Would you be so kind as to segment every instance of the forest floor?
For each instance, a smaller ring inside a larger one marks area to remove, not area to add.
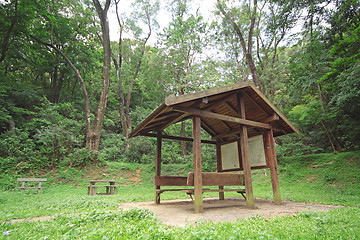
[[[275,205],[272,200],[255,199],[255,208],[248,208],[244,199],[231,197],[221,201],[216,198],[205,198],[203,204],[204,212],[196,214],[194,212],[194,206],[192,200],[189,199],[185,200],[169,200],[161,201],[161,204],[155,204],[154,201],[144,202],[130,202],[121,204],[124,210],[129,210],[135,208],[144,208],[154,212],[158,219],[167,225],[182,226],[198,223],[200,221],[212,221],[216,222],[229,221],[233,221],[239,218],[248,218],[252,216],[261,216],[265,218],[273,218],[279,216],[290,215],[294,215],[302,211],[325,211],[340,207],[335,205],[328,205],[307,203],[303,203],[288,201],[282,201],[282,205]]]

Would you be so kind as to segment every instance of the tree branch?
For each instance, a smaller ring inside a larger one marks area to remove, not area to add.
[[[80,72],[65,54],[58,48],[54,45],[50,43],[47,43],[39,39],[32,35],[30,35],[30,37],[39,43],[47,47],[49,47],[53,49],[60,54],[67,63],[68,63],[75,73],[78,79],[79,79],[81,83],[81,87],[84,95],[85,101],[86,121],[88,130],[92,129],[91,128],[90,111],[90,102],[86,88],[85,83],[80,73]]]

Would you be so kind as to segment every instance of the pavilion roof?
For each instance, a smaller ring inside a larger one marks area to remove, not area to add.
[[[140,135],[148,136],[152,132],[162,131],[171,125],[185,120],[191,118],[196,115],[201,117],[201,126],[207,133],[211,135],[212,140],[219,140],[223,142],[229,142],[238,139],[240,124],[248,125],[248,133],[249,137],[261,134],[263,129],[272,129],[275,136],[293,133],[299,133],[298,129],[255,87],[252,83],[246,82],[233,84],[184,95],[167,97],[164,102],[138,126],[130,133],[130,137],[134,137]],[[239,95],[244,97],[246,120],[241,119],[239,107]]]

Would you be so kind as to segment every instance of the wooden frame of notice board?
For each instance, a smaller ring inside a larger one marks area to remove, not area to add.
[[[222,172],[239,171],[243,170],[241,155],[241,147],[240,140],[237,141],[221,145],[221,156]],[[258,169],[269,168],[267,157],[266,159],[264,140],[264,135],[258,135],[248,139],[249,151],[249,157],[250,161],[251,169]]]

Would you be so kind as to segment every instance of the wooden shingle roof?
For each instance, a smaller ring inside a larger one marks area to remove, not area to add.
[[[201,117],[201,125],[204,130],[211,135],[213,140],[217,139],[223,142],[227,142],[238,139],[240,124],[248,125],[248,133],[249,137],[261,134],[263,129],[273,129],[274,136],[278,136],[293,133],[299,133],[298,129],[252,84],[247,82],[243,82],[225,86],[209,89],[195,93],[166,98],[164,103],[161,105],[136,128],[130,133],[130,137],[134,137],[140,135],[147,135],[151,132],[163,131],[169,126],[178,122],[183,121],[196,115]],[[246,120],[241,119],[240,112],[238,105],[239,101],[239,95],[244,97]]]

